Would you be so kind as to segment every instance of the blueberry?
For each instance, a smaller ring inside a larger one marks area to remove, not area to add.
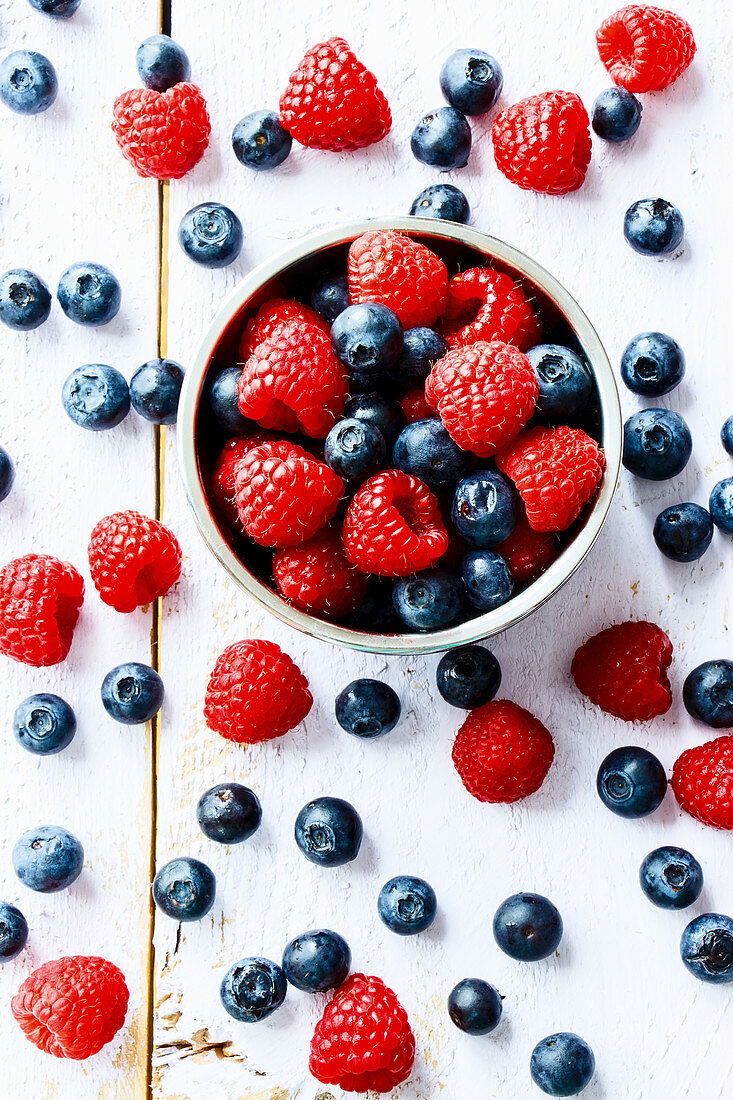
[[[349,303],[349,292],[347,276],[343,274],[327,275],[317,281],[311,292],[310,299],[311,307],[330,324],[346,309]]]
[[[679,344],[671,337],[663,333],[650,331],[640,333],[629,342],[623,353],[621,361],[621,376],[626,386],[634,393],[648,397],[655,397],[663,395],[674,389],[681,381],[685,373],[685,355]]]
[[[403,340],[402,325],[394,312],[384,305],[377,303],[362,303],[349,306],[338,315],[331,328],[331,340],[334,352],[346,367],[363,375],[380,374],[395,364],[401,352]]]
[[[398,722],[401,712],[400,700],[393,688],[383,682],[371,679],[363,678],[352,681],[338,695],[335,702],[335,713],[338,724],[348,733],[360,738],[369,739],[381,736],[391,731]]]
[[[672,204],[662,198],[649,198],[634,202],[627,210],[624,219],[624,237],[633,250],[642,255],[661,256],[675,252],[684,237],[684,221],[678,209]]]
[[[228,433],[232,435],[244,434],[250,426],[250,421],[241,414],[238,404],[238,382],[242,372],[240,367],[229,367],[222,370],[214,377],[208,392],[208,401],[209,407],[217,423]]]
[[[664,846],[656,849],[647,855],[641,865],[639,873],[640,885],[647,898],[655,905],[664,909],[683,909],[693,904],[700,895],[703,885],[703,873],[700,864],[690,853],[684,849],[672,846]]]
[[[469,546],[480,549],[492,547],[506,539],[513,532],[518,517],[516,492],[507,478],[494,470],[483,470],[470,474],[458,483],[451,508],[451,520],[459,534]]]
[[[0,964],[13,959],[23,950],[28,938],[28,925],[26,919],[17,907],[7,902],[0,902]]]
[[[339,987],[347,978],[351,965],[351,951],[345,940],[338,934],[327,929],[318,929],[299,935],[288,943],[283,953],[282,968],[289,983],[302,991],[310,993],[325,992]]]
[[[688,713],[697,720],[713,728],[733,728],[733,661],[726,659],[720,659],[704,662],[690,672],[683,685],[683,703]]]
[[[4,501],[11,492],[15,478],[15,467],[11,458],[5,449],[0,446],[0,502]]]
[[[183,252],[195,263],[211,268],[220,268],[231,264],[240,254],[243,243],[243,231],[241,222],[235,213],[224,205],[213,202],[206,202],[193,207],[184,215],[179,226],[178,239]]]
[[[485,114],[494,107],[501,93],[503,85],[503,71],[494,57],[482,50],[460,49],[452,53],[442,66],[440,74],[440,87],[445,98],[452,107],[466,115],[474,116]]]
[[[430,328],[418,327],[405,331],[401,354],[389,373],[392,380],[402,389],[406,390],[423,385],[436,362],[444,357],[449,348],[443,337]]]
[[[728,916],[716,913],[705,913],[692,920],[684,930],[681,939],[680,950],[683,963],[693,976],[706,983],[719,984],[733,981],[733,920]]]
[[[595,1071],[595,1057],[591,1048],[584,1040],[574,1033],[560,1032],[547,1037],[536,1045],[530,1058],[530,1072],[532,1079],[541,1091],[552,1097],[566,1097],[576,1095],[585,1089],[590,1082]]]
[[[452,439],[438,418],[429,418],[408,423],[400,434],[393,449],[392,462],[394,467],[416,477],[435,490],[450,488],[468,471],[470,458]]]
[[[421,191],[412,203],[410,210],[411,215],[455,222],[461,224],[467,224],[470,218],[470,205],[465,195],[459,188],[449,184],[434,184]]]
[[[51,307],[51,297],[48,287],[40,278],[28,269],[17,268],[6,271],[0,278],[0,321],[10,328],[23,331],[33,330],[45,322],[49,315]]]
[[[71,320],[78,324],[96,327],[109,323],[118,313],[121,302],[121,288],[119,282],[110,270],[102,265],[86,261],[72,264],[62,275],[57,288],[57,296],[63,312]]]
[[[665,508],[657,517],[653,529],[653,536],[658,548],[664,555],[672,560],[684,563],[699,559],[706,551],[711,543],[713,532],[713,522],[710,514],[707,510],[692,502],[686,502]]]
[[[78,839],[65,829],[57,826],[42,826],[25,831],[15,844],[12,854],[13,867],[17,876],[28,888],[38,892],[49,893],[67,888],[80,876],[84,860],[84,850]]]
[[[360,816],[351,804],[339,798],[324,796],[309,802],[298,813],[295,824],[295,840],[302,853],[310,862],[327,867],[339,866],[352,861],[357,857],[363,836],[363,828]]]
[[[733,534],[733,477],[728,477],[718,482],[711,492],[709,500],[709,510],[713,523],[722,531],[727,534]]]
[[[479,978],[467,978],[459,982],[450,993],[448,999],[448,1011],[451,1019],[457,1028],[471,1035],[485,1035],[494,1030],[499,1023],[502,1013],[502,998],[494,986]]]
[[[444,171],[465,167],[468,162],[472,139],[470,126],[464,114],[452,107],[447,106],[439,108],[423,117],[412,132],[411,147],[413,155],[421,162]]]
[[[458,619],[464,603],[465,591],[462,581],[456,574],[444,569],[434,569],[399,579],[394,585],[393,600],[396,611],[404,623],[411,629],[419,631],[431,631],[447,627]]]
[[[250,113],[239,121],[234,128],[232,135],[232,146],[238,161],[245,166],[256,171],[266,171],[279,166],[287,159],[292,147],[292,136],[281,126],[276,112],[266,109]]]
[[[510,957],[518,961],[531,962],[542,960],[553,954],[559,946],[563,933],[563,921],[557,908],[544,896],[529,891],[510,896],[498,907],[493,920],[493,934],[498,947]]]
[[[68,19],[77,11],[81,3],[81,0],[28,0],[33,8],[42,13],[61,19]]]
[[[55,69],[49,60],[41,54],[33,51],[19,50],[7,56],[0,64],[0,99],[12,110],[21,114],[34,115],[46,110],[55,102],[58,91],[58,81]]]
[[[393,633],[399,629],[400,622],[396,613],[392,599],[392,585],[388,582],[372,578],[362,605],[351,615],[351,621],[355,628],[372,633]]]
[[[208,839],[224,844],[233,844],[242,842],[252,836],[260,826],[262,815],[261,805],[257,796],[248,788],[233,781],[216,785],[204,792],[198,802],[196,812],[197,821],[201,830]]]
[[[660,408],[646,408],[632,415],[624,424],[623,464],[632,474],[650,480],[665,480],[678,475],[686,466],[692,452],[692,437],[685,420],[676,412]]]
[[[726,419],[721,429],[720,436],[722,444],[726,452],[733,457],[733,415],[732,415]]]
[[[463,557],[461,565],[461,573],[465,587],[467,599],[473,606],[482,611],[490,611],[504,604],[512,595],[513,583],[507,562],[500,554],[492,549],[473,551]]]
[[[439,662],[436,675],[438,691],[446,702],[456,707],[469,710],[482,705],[495,697],[501,683],[501,669],[498,661],[490,651],[479,645],[467,645],[445,653]]]
[[[643,748],[630,746],[618,748],[609,753],[601,764],[597,776],[597,790],[603,804],[615,814],[628,818],[640,818],[650,814],[656,810],[664,798],[667,788],[667,779],[663,766],[653,754]]]
[[[111,366],[103,364],[88,364],[73,371],[65,381],[62,391],[62,403],[67,414],[78,426],[93,431],[103,431],[117,426],[127,416],[130,406],[130,400],[128,383],[121,373]]]
[[[191,76],[191,67],[187,55],[180,45],[164,34],[156,34],[144,40],[136,51],[136,63],[140,78],[145,87],[160,92],[164,92],[179,83],[189,81]]]
[[[272,961],[259,957],[250,957],[241,960],[232,966],[225,975],[220,985],[220,996],[222,1004],[228,1014],[238,1021],[248,1023],[261,1021],[269,1016],[283,1004],[287,991],[287,981],[282,969]]]
[[[168,916],[177,921],[198,921],[208,913],[214,902],[216,891],[216,879],[210,867],[195,858],[181,857],[169,861],[159,870],[154,879],[152,889],[154,901],[160,910]]]
[[[177,363],[168,359],[153,359],[141,366],[133,375],[129,386],[130,398],[133,407],[140,416],[155,424],[175,424],[177,416],[177,412],[184,375],[183,368]]]
[[[364,480],[385,466],[387,450],[384,439],[378,428],[364,420],[349,418],[338,422],[330,431],[325,441],[324,452],[325,461],[333,471],[346,480],[356,482]]]
[[[634,95],[622,87],[612,87],[604,90],[597,96],[592,109],[592,127],[596,134],[604,140],[614,143],[626,141],[636,133],[640,125],[642,114],[642,105]]]
[[[378,914],[383,923],[392,931],[403,936],[418,934],[431,926],[435,918],[437,907],[437,900],[434,890],[425,880],[412,876],[400,875],[389,880],[380,891],[377,904]]]
[[[540,344],[528,350],[526,354],[537,375],[539,386],[539,394],[536,407],[537,412],[550,417],[572,417],[583,411],[587,406],[593,393],[593,380],[588,367],[573,350],[555,344]]]
[[[75,736],[77,725],[75,713],[68,703],[55,694],[40,693],[29,696],[16,709],[13,722],[13,730],[16,740],[29,752],[39,755],[50,755],[58,753],[68,746]]]
[[[128,662],[115,667],[106,675],[101,688],[102,701],[105,709],[112,718],[123,724],[140,724],[148,721],[160,710],[164,696],[164,687],[160,676],[150,667],[142,663]]]
[[[372,423],[381,433],[389,450],[393,446],[404,424],[404,415],[400,406],[396,401],[374,392],[369,392],[353,396],[347,401],[344,411],[344,418],[353,418]]]

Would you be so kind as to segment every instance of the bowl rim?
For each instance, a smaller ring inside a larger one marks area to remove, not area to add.
[[[509,244],[478,229],[453,222],[410,216],[370,218],[311,233],[261,263],[242,279],[216,313],[201,342],[192,366],[185,373],[177,420],[179,466],[188,502],[198,529],[217,560],[240,587],[280,621],[318,639],[361,651],[395,655],[411,655],[440,651],[488,638],[515,625],[549,600],[580,567],[600,533],[607,516],[617,484],[621,461],[622,417],[617,385],[607,354],[589,318],[562,284],[535,260]],[[322,250],[352,241],[363,233],[377,230],[392,230],[464,244],[512,268],[539,287],[551,299],[576,336],[591,366],[599,396],[606,467],[601,487],[582,528],[549,568],[527,587],[500,607],[459,624],[427,633],[371,634],[314,617],[288,604],[246,568],[218,528],[202,484],[195,441],[197,412],[211,358],[230,322],[264,285],[297,263]]]

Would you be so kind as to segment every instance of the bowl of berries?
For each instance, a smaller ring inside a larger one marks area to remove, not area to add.
[[[557,592],[584,560],[607,517],[620,467],[622,432],[618,394],[610,364],[593,326],[569,293],[535,261],[499,240],[461,224],[416,217],[370,220],[314,234],[264,264],[243,280],[216,316],[185,379],[178,418],[181,469],[194,518],[214,555],[243,589],[283,621],[316,637],[362,650],[398,654],[442,650],[494,635],[524,618]]]

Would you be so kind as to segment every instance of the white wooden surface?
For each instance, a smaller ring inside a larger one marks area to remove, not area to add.
[[[642,128],[625,148],[595,147],[585,188],[559,200],[525,194],[494,169],[486,121],[476,120],[470,167],[449,177],[468,193],[474,223],[534,255],[565,283],[594,320],[615,364],[629,336],[648,327],[671,332],[688,353],[687,381],[660,403],[684,412],[694,433],[694,457],[681,477],[659,486],[623,475],[611,518],[590,559],[560,595],[531,619],[491,643],[505,673],[502,694],[534,710],[556,736],[557,760],[541,793],[513,808],[480,806],[465,793],[450,764],[450,746],[461,716],[435,696],[435,658],[387,660],[327,648],[280,627],[244,599],[207,554],[187,510],[177,471],[174,430],[166,433],[164,517],[183,542],[186,575],[162,607],[161,660],[166,689],[158,764],[158,863],[184,853],[204,858],[218,874],[217,904],[201,924],[177,926],[161,916],[155,920],[155,1042],[152,1082],[156,1100],[306,1100],[335,1095],[307,1076],[308,1042],[324,1001],[290,989],[284,1008],[260,1026],[237,1025],[218,1005],[219,976],[247,953],[278,958],[289,937],[317,925],[338,929],[351,943],[355,967],[379,974],[399,992],[419,1042],[414,1075],[393,1094],[401,1100],[537,1096],[527,1071],[533,1043],[554,1029],[576,1030],[593,1045],[599,1067],[588,1100],[720,1099],[732,1091],[731,991],[695,983],[678,960],[678,937],[689,916],[708,908],[733,913],[729,839],[680,816],[671,793],[652,819],[629,824],[605,812],[593,789],[598,762],[614,746],[635,742],[655,750],[669,770],[681,749],[706,738],[677,701],[685,673],[702,659],[728,654],[731,542],[718,535],[701,563],[679,567],[659,557],[651,539],[652,519],[665,504],[689,498],[704,503],[712,483],[731,471],[717,434],[733,403],[727,348],[726,240],[731,230],[727,157],[733,95],[723,13],[703,0],[679,2],[699,42],[693,69],[670,91],[645,98]],[[347,219],[406,212],[415,193],[438,177],[410,157],[408,136],[417,118],[440,102],[437,72],[450,49],[473,44],[495,53],[505,69],[504,103],[552,87],[579,91],[588,106],[608,81],[594,51],[594,30],[613,5],[592,0],[569,12],[562,0],[522,0],[508,7],[433,0],[302,5],[272,0],[265,10],[173,0],[173,35],[185,46],[212,113],[212,147],[189,177],[171,186],[168,353],[186,366],[212,313],[246,270],[307,232]],[[128,373],[154,350],[156,191],[121,163],[106,127],[113,95],[135,82],[134,46],[156,27],[153,0],[86,2],[72,23],[56,25],[12,0],[0,34],[5,53],[24,43],[57,61],[63,92],[55,109],[33,121],[0,116],[12,158],[3,176],[2,263],[33,267],[53,282],[67,262],[85,255],[109,263],[123,280],[123,309],[112,327],[88,334],[55,315],[40,332],[3,341],[1,440],[19,461],[18,488],[2,509],[2,559],[41,546],[84,566],[84,543],[95,519],[118,506],[153,507],[152,432],[132,416],[118,432],[92,438],[68,425],[57,401],[60,382],[74,365],[105,356]],[[0,1036],[8,1057],[8,1096],[144,1096],[149,741],[143,730],[115,730],[98,703],[98,686],[107,667],[128,656],[145,657],[150,616],[119,617],[89,597],[68,665],[44,675],[6,663],[3,891],[18,899],[8,851],[20,830],[42,818],[72,827],[87,845],[88,863],[78,885],[56,897],[19,896],[32,926],[32,948],[0,973]],[[396,121],[388,140],[369,150],[341,156],[297,149],[277,173],[257,177],[235,162],[228,139],[239,116],[271,104],[306,48],[335,32],[344,36],[379,77]],[[83,1066],[64,1065],[38,1054],[21,1038],[6,1009],[9,997],[32,965],[71,950],[100,951],[123,963],[133,994],[132,1023],[107,1052]],[[249,634],[275,638],[307,671],[317,704],[301,729],[275,744],[241,750],[206,730],[200,708],[209,668],[225,645]],[[675,643],[673,710],[647,726],[631,727],[584,704],[567,678],[577,642],[600,627],[631,616],[660,621]],[[490,920],[499,901],[520,888],[544,892],[559,905],[567,929],[557,958],[530,968],[507,960],[493,943]],[[321,872],[301,858],[292,839],[293,818],[303,802],[322,793],[347,797],[363,815],[366,837],[359,859],[351,867]],[[68,753],[39,763],[16,748],[6,731],[16,700],[46,686],[66,694],[79,710],[81,732]],[[187,208],[212,198],[231,205],[246,226],[243,256],[224,272],[196,268],[179,252],[174,231]],[[674,915],[652,909],[637,887],[637,864],[660,842],[689,846],[705,866],[707,887],[693,911]],[[208,785],[229,778],[251,785],[263,801],[264,825],[249,843],[227,850],[205,840],[195,824],[195,802]],[[394,733],[373,745],[349,738],[334,724],[333,698],[358,675],[385,677],[401,694],[404,718]],[[659,264],[636,257],[623,242],[620,225],[628,202],[653,193],[675,200],[687,220],[687,250],[681,260]],[[382,927],[374,910],[380,885],[400,871],[424,875],[438,891],[440,915],[429,933],[404,941]],[[486,1039],[470,1039],[454,1029],[443,1006],[450,987],[467,974],[487,977],[506,996],[503,1025]],[[624,392],[626,415],[639,404]]]

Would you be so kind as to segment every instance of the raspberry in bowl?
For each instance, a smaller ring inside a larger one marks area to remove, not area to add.
[[[557,592],[585,559],[608,514],[620,466],[622,433],[618,394],[610,364],[591,323],[568,292],[537,263],[509,245],[464,225],[412,217],[377,219],[314,234],[257,268],[244,279],[214,319],[183,385],[178,421],[181,468],[194,518],[214,555],[243,589],[282,621],[323,640],[367,651],[401,654],[442,650],[494,635],[524,618]],[[338,316],[318,313],[321,286],[348,285],[348,307]]]

